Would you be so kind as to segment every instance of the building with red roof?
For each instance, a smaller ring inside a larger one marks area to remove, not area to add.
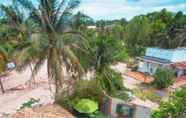
[[[178,87],[176,86],[181,86],[186,85],[186,48],[167,49],[151,48],[147,48],[145,55],[146,56],[138,57],[137,59],[139,63],[138,70],[139,72],[143,73],[147,73],[153,76],[158,68],[167,68],[171,69],[175,71],[175,74],[177,78],[175,84],[172,86]]]

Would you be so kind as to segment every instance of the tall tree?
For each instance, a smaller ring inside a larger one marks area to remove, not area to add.
[[[31,57],[30,54],[34,54],[37,58],[34,66],[33,75],[35,75],[47,59],[47,65],[48,75],[49,79],[54,79],[56,87],[56,100],[60,96],[63,87],[62,87],[64,79],[63,71],[64,71],[63,65],[68,69],[66,70],[72,71],[80,75],[84,72],[82,68],[76,55],[73,53],[76,48],[78,50],[86,46],[85,45],[84,41],[80,33],[71,30],[70,26],[74,9],[80,4],[80,0],[40,0],[36,4],[34,0],[30,1],[26,0],[14,0],[24,8],[26,13],[31,13],[29,18],[34,24],[35,30],[31,35],[31,39],[30,44],[22,49],[20,60],[27,61]]]
[[[185,87],[180,90],[173,93],[170,97],[168,101],[165,101],[161,103],[159,108],[153,112],[152,117],[153,118],[180,118],[184,117],[184,116],[186,112],[186,87]]]
[[[90,58],[92,63],[89,65],[94,68],[96,72],[96,78],[101,81],[100,82],[104,90],[110,94],[114,93],[116,89],[117,90],[121,90],[123,88],[122,79],[120,75],[110,68],[111,65],[115,62],[122,61],[126,61],[128,57],[128,54],[126,49],[124,45],[121,40],[119,40],[115,39],[115,36],[111,33],[109,31],[106,27],[102,27],[97,30],[96,35],[91,35],[93,36],[89,39],[89,43],[90,49],[89,48],[90,54]]]
[[[129,51],[129,55],[130,53],[133,57],[134,55],[136,56],[143,55],[145,50],[145,46],[146,47],[149,45],[150,41],[151,26],[150,23],[149,19],[145,16],[138,16],[136,17],[130,21],[126,27],[125,40],[127,47]]]

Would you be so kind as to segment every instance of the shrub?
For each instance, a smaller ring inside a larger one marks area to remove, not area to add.
[[[127,95],[126,90],[122,89],[124,90],[118,91],[117,92],[112,94],[111,96],[122,100],[128,100],[129,98],[128,93]]]
[[[80,82],[79,80],[75,86],[75,90],[73,96],[73,98],[80,99],[86,98],[89,99],[96,101],[99,101],[97,102],[101,101],[101,100],[103,96],[102,88],[101,87],[99,81],[95,80],[80,80]]]
[[[153,110],[152,117],[153,118],[183,118],[181,117],[185,118],[183,116],[186,111],[186,87],[183,88],[179,91],[177,91],[171,95],[168,101],[165,101],[161,103],[159,109],[158,109],[154,111]]]
[[[64,108],[70,111],[73,111],[73,102],[74,102],[72,97],[71,96],[65,97],[67,96],[62,96],[58,98],[58,100],[57,98],[55,102]]]
[[[96,77],[97,79],[98,81],[99,79],[102,88],[110,95],[111,95],[117,91],[119,91],[123,89],[124,89],[122,78],[121,74],[116,72],[111,69],[107,69],[105,70],[101,73],[97,73]]]
[[[30,100],[22,104],[22,107],[21,105],[20,110],[26,108],[32,108],[35,104],[39,103],[40,99],[31,98]]]
[[[80,99],[80,101],[79,99],[77,103],[73,105],[73,108],[80,113],[83,113],[88,114],[96,112],[98,109],[98,103],[89,99]]]
[[[164,68],[158,68],[156,71],[155,76],[154,74],[155,80],[153,83],[154,86],[159,89],[166,88],[172,84],[173,82],[173,80],[175,76],[174,77],[174,72],[172,70]]]
[[[161,100],[161,96],[160,98],[157,94],[150,90],[144,90],[146,91],[139,89],[134,89],[133,92],[134,94],[143,100],[149,99],[150,100],[156,102],[160,102]]]
[[[95,80],[79,80],[75,85],[74,89],[74,93],[70,96],[63,96],[63,95],[56,100],[56,103],[62,106],[70,111],[74,110],[73,109],[73,105],[77,103],[80,99],[84,99],[84,98],[93,100],[99,103],[101,103],[102,98],[103,94],[102,89],[100,85],[99,81]]]

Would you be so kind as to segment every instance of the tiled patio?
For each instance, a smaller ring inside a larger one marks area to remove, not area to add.
[[[154,80],[154,78],[148,75],[148,76],[143,73],[139,72],[130,71],[125,74],[125,75],[137,80],[147,84],[152,83]]]

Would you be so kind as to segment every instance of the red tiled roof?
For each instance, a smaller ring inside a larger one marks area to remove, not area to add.
[[[178,88],[186,85],[186,76],[182,76],[178,78],[177,78],[172,87],[174,88]]]
[[[186,69],[186,62],[178,62],[180,63],[176,63],[172,64],[173,67],[181,69]]]
[[[148,76],[143,73],[139,72],[137,72],[131,71],[126,74],[126,75],[135,79],[141,81],[145,83],[151,83],[155,80],[154,79],[153,77],[148,75]]]

